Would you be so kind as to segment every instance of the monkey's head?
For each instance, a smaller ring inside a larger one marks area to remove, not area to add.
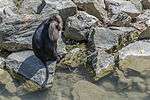
[[[59,24],[57,26],[56,24],[56,28],[59,30],[57,31],[61,31],[63,26],[63,22],[61,16],[59,15],[53,15],[50,19],[51,21],[55,21]]]

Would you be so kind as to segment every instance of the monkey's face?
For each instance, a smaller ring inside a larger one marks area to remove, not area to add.
[[[62,27],[60,23],[59,22],[56,26],[56,29],[59,31],[63,30],[62,29]]]
[[[58,24],[57,26],[56,24],[56,28],[59,30],[57,31],[60,31],[62,30],[63,22],[61,16],[57,15],[55,17],[54,15],[54,19]]]

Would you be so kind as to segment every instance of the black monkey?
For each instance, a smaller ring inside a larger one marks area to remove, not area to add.
[[[47,61],[59,61],[60,59],[59,55],[58,57],[57,48],[57,41],[59,37],[59,35],[62,30],[62,23],[63,25],[62,18],[58,15],[54,15],[52,16],[41,23],[36,30],[33,36],[32,41],[32,46],[34,54],[42,61],[46,69],[46,78],[43,84],[43,88],[45,86],[48,80],[49,74],[48,66],[47,65]]]

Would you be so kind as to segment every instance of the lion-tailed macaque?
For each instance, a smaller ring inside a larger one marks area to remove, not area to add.
[[[54,15],[52,16],[41,23],[36,30],[33,36],[32,41],[32,45],[34,54],[42,61],[46,69],[46,78],[43,84],[43,86],[44,88],[47,83],[49,75],[49,69],[48,71],[47,61],[59,61],[60,59],[59,55],[58,57],[57,48],[57,41],[62,30],[63,22],[61,16],[57,15]]]

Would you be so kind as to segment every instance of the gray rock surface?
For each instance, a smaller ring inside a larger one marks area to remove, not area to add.
[[[135,17],[139,15],[140,13],[140,12],[136,7],[131,1],[121,0],[106,0],[105,3],[106,1],[106,6],[109,11],[113,14],[117,14],[121,12],[124,12],[128,14],[132,17]]]
[[[104,0],[73,0],[74,2],[78,7],[78,8],[83,10],[87,12],[87,13],[92,15],[98,18],[99,20],[104,21],[107,19],[107,11],[103,8],[105,8]]]
[[[114,62],[115,60],[114,61],[114,56],[105,52],[104,50],[97,48],[96,53],[97,51],[97,57],[95,58],[90,57],[93,58],[90,60],[92,60],[95,73],[96,73],[95,80],[97,80],[113,72],[114,71],[113,68],[115,64]]]
[[[10,55],[8,57],[6,61],[6,68],[10,73],[10,74],[15,76],[12,77],[17,78],[17,75],[20,76],[19,75],[23,76],[27,79],[32,80],[30,81],[39,85],[39,86],[43,86],[42,85],[45,80],[46,76],[46,71],[45,67],[41,61],[36,57],[34,55],[32,51],[23,51],[21,52],[13,53]],[[47,82],[48,87],[51,86],[51,85],[53,81],[55,69],[56,62],[49,62],[49,66],[48,64],[50,74],[49,75],[48,84]],[[19,80],[22,81],[24,80],[20,78]],[[16,75],[14,74],[18,74]]]
[[[110,52],[117,50],[121,48],[130,43],[138,38],[138,32],[136,32],[136,30],[134,28],[130,27],[111,27],[107,28],[101,27],[96,27],[95,31],[94,42],[96,47],[99,48],[103,49]]]
[[[71,16],[75,15],[77,12],[77,6],[70,0],[45,0],[46,4],[51,6],[53,8],[59,11],[59,12],[62,17],[64,22],[65,22],[68,17]]]
[[[122,25],[122,27],[125,26],[129,26],[131,22],[132,18],[127,14],[123,12],[122,12],[120,13],[119,13],[115,15],[112,16],[110,20],[110,24],[113,26],[117,26],[121,27]]]
[[[125,69],[131,69],[138,72],[138,73],[143,74],[145,73],[143,72],[147,70],[148,72],[149,70],[149,56],[150,54],[149,49],[150,49],[149,47],[150,43],[146,41],[137,41],[137,42],[130,44],[124,48],[119,51],[120,65],[121,66]]]
[[[97,18],[91,15],[90,15],[87,13],[83,11],[79,11],[76,15],[69,17],[67,20],[64,34],[65,38],[70,39],[81,41],[83,40],[87,40],[87,36],[91,37],[90,36],[92,33],[93,32],[92,27],[93,27],[97,24],[95,23],[99,20]]]

